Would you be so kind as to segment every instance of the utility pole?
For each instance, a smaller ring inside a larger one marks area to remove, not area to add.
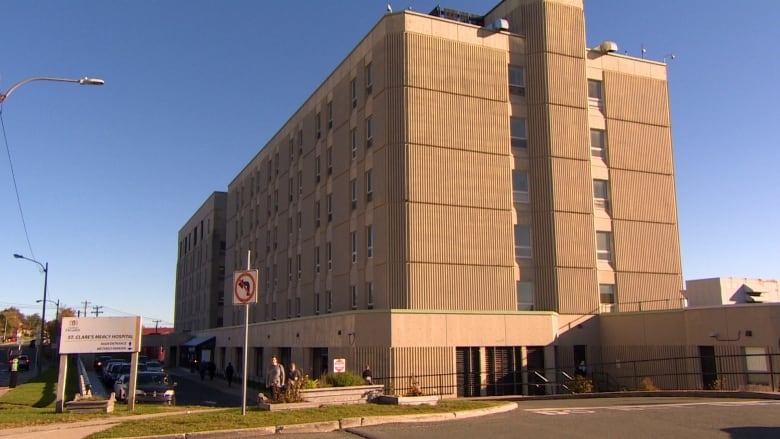
[[[104,307],[95,305],[92,309],[93,309],[93,313],[95,314],[95,317],[97,317],[104,312],[100,310]]]
[[[162,320],[153,320],[155,324],[155,334],[156,334],[160,333],[158,331],[158,326],[161,321]]]
[[[86,301],[80,303],[84,304],[83,313],[86,318],[88,316],[87,309],[88,305],[92,302]]]

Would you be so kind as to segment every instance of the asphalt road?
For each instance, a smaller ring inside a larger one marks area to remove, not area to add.
[[[328,433],[306,434],[285,434],[286,438],[313,439],[339,439],[360,437],[369,439],[476,438],[557,438],[590,439],[617,438],[648,439],[671,438],[704,439],[718,438],[747,439],[780,438],[780,401],[688,398],[617,398],[611,399],[518,402],[520,408],[505,413],[455,421],[427,423],[389,424]]]

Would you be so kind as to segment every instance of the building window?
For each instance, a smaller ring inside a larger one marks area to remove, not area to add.
[[[770,385],[770,369],[768,365],[766,348],[762,347],[743,347],[746,365],[747,379],[748,384],[765,385]]]
[[[319,314],[320,312],[320,294],[319,292],[315,292],[314,309],[315,314]]]
[[[297,253],[296,258],[297,278],[299,280],[301,279],[302,275],[302,262],[301,255]]]
[[[600,232],[596,232],[597,244],[597,259],[603,261],[607,262],[612,263],[612,243],[611,232],[598,231]]]
[[[519,203],[529,203],[529,188],[528,173],[525,171],[514,169],[512,172],[513,196],[514,202]]]
[[[272,159],[270,159],[267,166],[268,170],[268,181],[270,182],[272,178],[273,171],[272,170],[273,168]]]
[[[357,306],[357,294],[358,296],[357,288],[354,284],[350,286],[351,298],[351,308],[356,310]]]
[[[357,131],[354,127],[351,131],[351,156],[353,160],[356,159],[357,155],[358,140],[357,135]]]
[[[279,167],[280,169],[279,162],[280,164],[279,153],[277,152],[276,151],[274,160],[275,168],[275,174],[278,175],[279,173]]]
[[[367,308],[372,309],[373,309],[374,303],[374,291],[373,282],[367,282],[366,285],[366,292]]]
[[[353,178],[350,182],[351,205],[352,210],[356,209],[357,205],[357,180]]]
[[[366,225],[366,237],[367,253],[367,257],[372,259],[373,255],[373,248],[374,244],[373,241],[374,237],[373,236],[373,227],[372,225],[368,225],[367,227]]]
[[[319,228],[320,224],[320,201],[315,201],[315,212],[314,210],[315,218],[315,228]]]
[[[297,227],[299,232],[301,231],[302,225],[302,212],[297,212],[297,216],[296,214],[297,220]]]
[[[288,257],[287,265],[288,271],[288,281],[292,281],[293,277],[292,272],[292,258]]]
[[[295,300],[296,316],[300,317],[301,315],[301,299],[300,297],[296,297]]]
[[[515,243],[515,252],[516,258],[532,258],[531,238],[530,227],[527,225],[514,225]]]
[[[331,290],[327,290],[326,293],[327,308],[327,312],[331,312],[333,307],[332,292]]]
[[[330,130],[333,126],[333,105],[332,101],[328,101],[327,106],[327,119],[328,117],[327,124],[327,128]]]
[[[320,248],[319,246],[315,246],[314,250],[315,262],[314,260],[315,266],[315,273],[319,274],[320,272]]]
[[[318,111],[315,116],[315,134],[317,139],[320,139],[321,135],[321,115]]]
[[[327,173],[328,175],[332,175],[333,169],[333,155],[332,148],[328,146],[326,154],[327,164]]]
[[[365,174],[366,196],[366,200],[368,201],[372,201],[373,191],[373,177],[372,170],[368,170]]]
[[[594,206],[609,212],[609,191],[608,180],[593,179],[594,202]]]
[[[517,282],[517,309],[523,311],[529,311],[534,310],[535,303],[534,302],[534,287],[533,282],[526,281]]]
[[[268,195],[267,198],[267,216],[270,217],[271,215],[271,206],[272,204],[270,195]]]
[[[319,155],[315,157],[315,179],[317,183],[319,183],[321,178],[320,176],[321,160]]]
[[[332,246],[331,242],[327,242],[326,247],[327,265],[328,271],[332,271]]]
[[[299,170],[297,174],[298,194],[299,196],[302,195],[303,189],[303,175],[301,170]]]
[[[510,94],[518,96],[525,96],[524,68],[517,66],[509,66],[508,73],[509,71],[509,90]]]
[[[610,284],[599,284],[600,304],[605,305],[611,305],[615,304],[615,294],[614,285]]]
[[[327,197],[327,214],[329,224],[332,220],[333,214],[333,198],[332,194],[328,194]]]
[[[597,129],[590,129],[591,149],[591,157],[601,158],[602,160],[606,159],[606,150],[605,131]]]
[[[293,231],[293,221],[292,217],[288,217],[287,222],[287,227],[289,236],[290,235],[292,235]]]
[[[294,182],[292,177],[288,179],[288,199],[290,202],[293,201],[294,187]]]
[[[278,208],[279,198],[278,189],[275,189],[274,192],[274,212],[278,212]]]
[[[291,137],[289,140],[289,164],[291,165],[295,157],[294,150],[294,139]]]
[[[351,244],[352,262],[353,264],[357,262],[357,236],[356,232],[351,232]]]
[[[602,81],[588,79],[588,94],[589,106],[594,108],[603,109],[603,87]]]
[[[365,126],[366,132],[366,148],[370,148],[373,144],[373,118],[369,116],[366,120]]]
[[[372,93],[373,79],[372,64],[370,63],[365,66],[364,74],[365,78],[366,90],[366,94],[369,95]]]
[[[287,318],[290,318],[292,315],[292,305],[291,300],[289,297],[286,301],[287,309]]]
[[[527,134],[526,120],[521,118],[510,118],[510,125],[511,147],[526,148],[528,147]]]
[[[357,88],[357,84],[356,79],[352,79],[350,83],[351,93],[351,97],[352,109],[356,108],[357,104],[357,97],[358,93]]]

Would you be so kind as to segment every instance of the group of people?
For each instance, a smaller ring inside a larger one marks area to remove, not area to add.
[[[273,356],[271,360],[271,364],[268,369],[265,376],[265,384],[267,388],[271,389],[273,399],[278,400],[285,386],[294,387],[298,381],[302,379],[302,375],[294,362],[290,363],[290,370],[285,373],[285,369],[283,365],[279,363],[277,357]]]
[[[198,362],[197,360],[193,360],[191,364],[191,371],[193,372],[197,369],[202,380],[204,380],[207,373],[212,382],[216,373],[216,364],[210,361],[206,362]],[[229,387],[232,385],[232,381],[234,373],[234,368],[231,362],[228,362],[228,364],[224,371],[224,375]]]

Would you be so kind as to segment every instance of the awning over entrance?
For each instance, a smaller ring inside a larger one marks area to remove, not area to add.
[[[211,341],[215,339],[215,337],[213,336],[204,336],[200,337],[195,337],[182,345],[180,346],[187,347],[198,347]]]

